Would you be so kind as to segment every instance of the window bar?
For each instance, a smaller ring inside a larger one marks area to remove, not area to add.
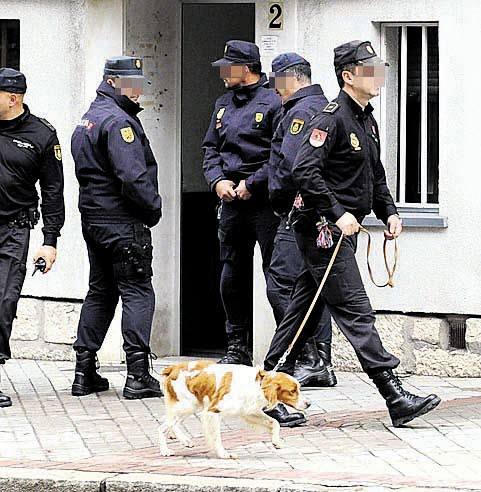
[[[400,104],[399,108],[400,114],[399,154],[399,204],[405,204],[406,180],[406,127],[407,123],[406,118],[407,90],[407,26],[401,26],[401,33],[400,60],[401,71],[400,90]]]
[[[427,27],[423,25],[422,30],[421,70],[421,153],[420,157],[421,189],[421,204],[427,204],[427,118],[428,96],[428,60],[427,37]]]

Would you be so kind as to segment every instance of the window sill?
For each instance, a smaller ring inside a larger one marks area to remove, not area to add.
[[[430,208],[398,207],[398,210],[403,222],[403,227],[416,228],[423,228],[442,229],[448,227],[448,218],[439,215],[439,209],[434,207]],[[385,225],[372,214],[364,219],[363,224],[364,226],[373,227],[385,227]]]

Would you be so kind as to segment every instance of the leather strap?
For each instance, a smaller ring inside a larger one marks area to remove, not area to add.
[[[368,238],[367,251],[366,258],[367,262],[367,266],[370,278],[374,285],[380,288],[388,287],[394,287],[394,275],[397,267],[398,255],[398,248],[397,241],[398,240],[394,239],[394,258],[392,266],[389,265],[387,255],[387,244],[392,240],[384,239],[383,249],[384,261],[388,277],[387,281],[383,284],[379,284],[375,281],[370,263],[371,244],[372,240],[371,236],[368,230],[361,226],[360,231],[366,234]]]

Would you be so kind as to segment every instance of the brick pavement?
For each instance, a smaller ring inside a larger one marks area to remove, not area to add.
[[[209,455],[202,439],[199,420],[193,416],[185,422],[194,439],[195,449],[185,449],[174,441],[175,457],[163,458],[157,452],[157,427],[164,411],[161,400],[126,401],[120,398],[126,372],[117,368],[107,368],[103,372],[111,382],[111,391],[78,399],[69,396],[73,365],[68,362],[14,360],[5,365],[0,388],[13,397],[14,407],[0,410],[0,469],[72,470],[127,476],[136,473],[145,473],[152,476],[207,477],[266,480],[294,484],[358,484],[402,488],[422,487],[456,489],[481,489],[481,379],[467,379],[412,376],[404,380],[406,387],[420,393],[435,391],[445,400],[438,410],[416,420],[408,427],[396,429],[391,426],[382,400],[364,374],[340,373],[337,388],[305,390],[312,403],[308,425],[280,431],[285,443],[282,449],[276,450],[269,444],[268,435],[257,435],[235,419],[225,421],[223,436],[224,446],[239,455],[239,460],[218,460]],[[166,363],[165,358],[156,368]]]

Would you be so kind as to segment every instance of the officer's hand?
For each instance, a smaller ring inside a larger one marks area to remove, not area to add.
[[[56,259],[56,248],[50,246],[44,245],[38,249],[34,257],[33,262],[35,263],[39,257],[44,259],[46,263],[46,267],[43,273],[46,273],[50,271]]]
[[[245,180],[241,180],[238,185],[235,189],[234,191],[236,192],[238,198],[242,200],[246,200],[250,199],[252,195],[247,188],[245,182]]]
[[[392,240],[396,238],[401,234],[402,230],[402,221],[398,215],[392,215],[387,219],[388,230],[385,230],[384,233],[385,239]]]
[[[354,215],[348,212],[346,212],[337,220],[336,224],[345,236],[349,236],[354,234],[359,231],[360,225]]]
[[[236,194],[234,190],[235,182],[228,180],[222,180],[217,182],[215,186],[215,190],[219,198],[224,201],[229,202],[233,201],[236,197]]]

